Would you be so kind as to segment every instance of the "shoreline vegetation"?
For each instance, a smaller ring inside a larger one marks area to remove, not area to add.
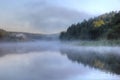
[[[0,42],[25,42],[39,40],[44,40],[45,35],[35,34],[28,33],[16,32],[10,32],[0,29]],[[117,39],[112,40],[102,39],[100,40],[59,40],[62,42],[66,44],[74,45],[77,46],[120,46],[120,39],[116,40]],[[45,38],[48,40],[50,40],[50,38]]]
[[[60,39],[63,43],[64,41],[70,43],[74,45],[83,46],[120,46],[120,10],[119,12],[115,11],[117,12],[112,11],[114,12],[107,13],[94,18],[91,18],[87,20],[85,20],[76,24],[72,24],[66,31],[62,32],[61,31],[60,38]]]
[[[52,34],[48,35],[44,34],[36,34],[32,33],[18,32],[12,32],[6,31],[2,29],[0,29],[0,42],[26,42],[30,41],[43,40],[47,40],[45,41],[50,40],[55,40],[53,39],[58,40],[59,36],[58,38],[59,34]]]
[[[17,32],[12,32],[6,31],[2,29],[0,29],[0,42],[20,42],[29,41],[30,37],[29,36],[29,40],[28,37],[26,34],[27,33]]]
[[[76,45],[89,45],[87,46],[92,45],[108,45],[113,46],[115,45],[120,46],[120,11],[112,11],[114,12],[107,13],[94,18],[91,18],[87,20],[83,20],[82,22],[78,22],[77,24],[73,24],[70,26],[69,26],[67,30],[62,32],[61,33],[59,38],[61,39],[59,40],[66,41],[78,41],[80,42]]]

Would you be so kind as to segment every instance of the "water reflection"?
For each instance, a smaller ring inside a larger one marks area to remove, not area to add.
[[[61,49],[61,53],[66,55],[68,58],[70,60],[74,62],[81,63],[85,66],[89,66],[95,68],[96,68],[107,71],[117,74],[120,74],[120,54],[113,52],[115,51],[109,52],[105,52],[104,50],[101,54],[99,51],[87,50],[86,51],[84,50],[81,51],[72,49]]]
[[[44,42],[40,41],[42,42],[38,42],[18,43],[9,43],[5,44],[5,43],[0,45],[0,80],[112,80],[114,79],[119,80],[120,78],[120,76],[118,75],[107,73],[101,70],[104,70],[118,74],[119,74],[120,70],[119,66],[120,62],[119,60],[120,56],[119,55],[119,51],[115,52],[120,48],[101,47],[103,48],[87,47],[78,47],[67,45],[62,44],[59,42]],[[104,49],[106,49],[104,51],[100,51]]]
[[[119,79],[119,76],[109,74],[102,72],[98,70],[93,69],[86,67],[80,64],[73,63],[70,61],[64,56],[60,55],[60,53],[55,51],[49,52],[51,51],[46,51],[42,52],[32,52],[28,54],[17,54],[7,55],[3,57],[0,58],[0,80],[102,80],[108,80]]]
[[[45,51],[55,51],[59,50],[59,49],[61,45],[59,41],[38,41],[34,42],[23,42],[13,43],[15,42],[11,43],[7,42],[9,43],[0,43],[0,57],[2,57],[9,54],[20,54],[32,52],[36,51],[34,52]]]

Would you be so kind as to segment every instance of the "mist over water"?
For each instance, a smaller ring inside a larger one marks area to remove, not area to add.
[[[29,42],[25,42],[13,43],[7,42],[9,43],[0,43],[0,80],[89,80],[100,80],[102,79],[107,80],[111,80],[116,79],[114,80],[119,80],[120,78],[119,73],[120,75],[120,59],[119,61],[120,55],[120,47],[101,46],[95,47],[97,46],[77,46],[65,43],[58,41],[46,41],[40,40],[42,41]],[[112,60],[114,61],[109,61]]]

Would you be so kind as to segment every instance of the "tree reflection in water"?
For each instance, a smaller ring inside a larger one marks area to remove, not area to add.
[[[68,58],[69,59],[74,62],[81,63],[86,66],[88,66],[98,69],[109,72],[114,73],[119,75],[120,73],[120,55],[115,53],[116,52],[111,52],[107,53],[103,52],[102,54],[96,51],[79,51],[71,49],[61,49],[60,52],[61,50],[61,54],[63,54],[67,56]]]

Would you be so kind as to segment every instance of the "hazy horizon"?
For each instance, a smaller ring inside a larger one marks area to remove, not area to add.
[[[95,0],[63,0],[65,1],[57,0],[19,0],[4,0],[0,1],[0,22],[0,29],[4,29],[8,31],[23,32],[36,33],[49,34],[58,33],[67,29],[70,25],[74,23],[81,22],[82,20],[97,16],[108,12],[115,11],[119,11],[120,7],[119,2],[120,4],[120,1],[118,0],[111,1],[109,0],[99,0],[101,1]]]

